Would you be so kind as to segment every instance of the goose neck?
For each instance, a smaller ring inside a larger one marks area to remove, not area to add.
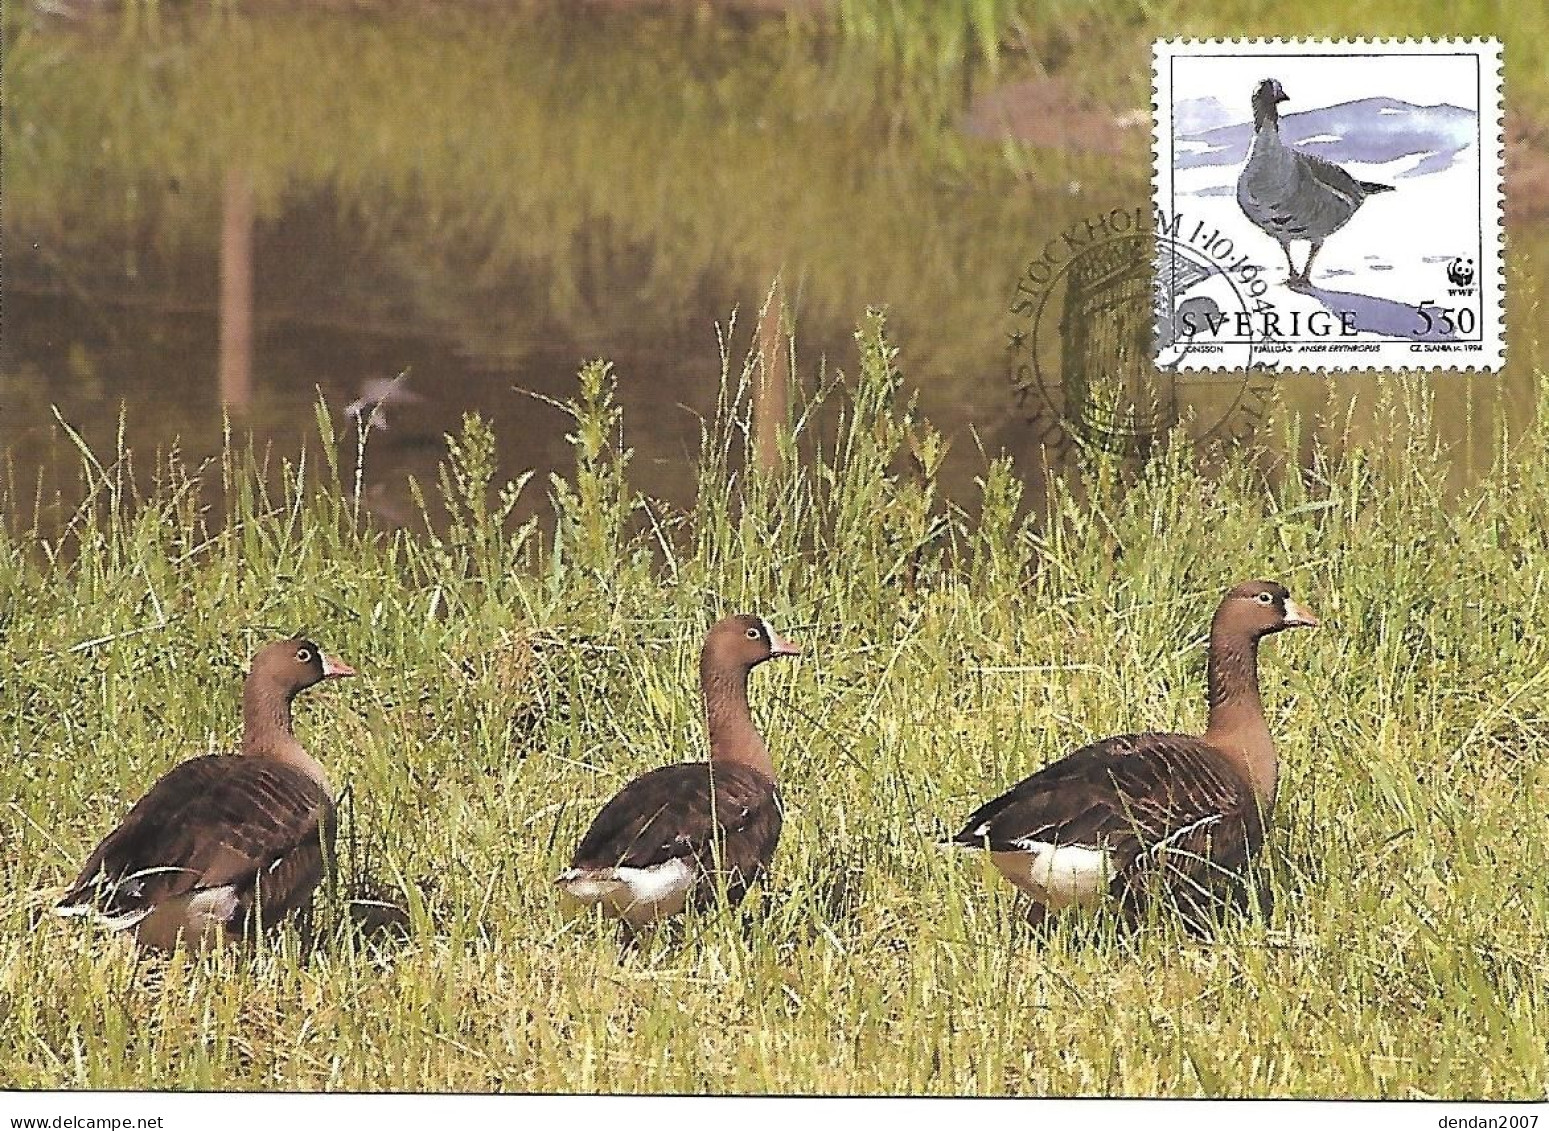
[[[267,757],[296,766],[327,790],[330,786],[322,766],[306,752],[294,735],[291,697],[271,687],[250,679],[244,688],[244,725],[241,751],[244,755]]]
[[[1212,632],[1208,665],[1208,692],[1209,720],[1206,739],[1230,758],[1248,778],[1261,807],[1267,811],[1273,804],[1278,775],[1277,758],[1263,710],[1258,673],[1258,642],[1255,636],[1216,625]]]
[[[775,775],[774,767],[766,744],[754,724],[747,696],[748,670],[740,665],[729,666],[704,663],[701,669],[701,680],[712,762],[738,763],[756,771],[773,782]]]

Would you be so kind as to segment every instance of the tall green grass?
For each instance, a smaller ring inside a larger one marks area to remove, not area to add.
[[[443,477],[420,492],[433,523],[420,532],[377,532],[351,502],[353,440],[323,429],[323,464],[243,450],[201,469],[161,456],[156,489],[136,496],[128,449],[81,453],[86,502],[61,530],[28,521],[28,496],[7,498],[0,542],[1,835],[0,1076],[10,1086],[1024,1094],[1543,1097],[1549,925],[1544,622],[1549,606],[1549,427],[1532,426],[1465,497],[1446,492],[1447,454],[1420,440],[1267,470],[1247,452],[1206,463],[1180,440],[1142,470],[1091,452],[1083,472],[1029,501],[1010,462],[986,460],[979,499],[942,499],[933,478],[943,441],[903,395],[892,346],[874,317],[859,332],[857,358],[790,411],[781,473],[759,472],[746,458],[756,363],[727,362],[722,409],[704,424],[698,501],[683,512],[635,495],[609,367],[587,366],[571,403],[575,468],[549,483],[496,481],[497,438],[475,417],[450,439]],[[1285,773],[1267,862],[1278,899],[1269,916],[1232,919],[1203,941],[1164,921],[1126,940],[1103,919],[1063,923],[1044,941],[1021,928],[1007,887],[980,865],[934,845],[974,804],[1090,737],[1133,728],[1194,728],[1203,724],[1203,629],[1223,588],[1249,576],[1281,577],[1325,619],[1322,631],[1267,643],[1260,664]],[[307,949],[293,930],[213,957],[135,960],[121,941],[45,914],[54,892],[135,795],[177,759],[236,740],[242,662],[269,636],[305,630],[363,674],[298,700],[298,733],[345,789],[344,887],[368,880],[407,910],[407,939],[366,941],[345,928],[331,899],[319,943]],[[788,819],[771,880],[745,914],[714,912],[626,948],[604,923],[562,917],[550,881],[598,806],[631,774],[705,750],[693,665],[704,628],[733,609],[754,609],[809,646],[801,661],[758,671],[753,705],[783,774]],[[1429,394],[1387,384],[1386,410],[1424,436]],[[549,519],[514,527],[513,501],[543,491]],[[838,412],[838,426],[815,427],[814,401]]]

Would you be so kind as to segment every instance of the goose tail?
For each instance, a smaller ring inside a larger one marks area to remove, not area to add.
[[[1363,191],[1368,194],[1373,194],[1385,192],[1395,191],[1395,186],[1369,182],[1360,181],[1359,184]]]

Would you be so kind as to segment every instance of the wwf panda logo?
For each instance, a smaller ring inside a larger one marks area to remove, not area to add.
[[[1471,284],[1475,276],[1474,262],[1472,258],[1457,257],[1452,259],[1447,267],[1447,275],[1453,285],[1459,287],[1466,287]]]

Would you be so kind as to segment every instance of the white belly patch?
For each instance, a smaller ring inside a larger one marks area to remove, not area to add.
[[[236,889],[228,885],[218,887],[198,890],[160,903],[136,925],[136,937],[140,945],[171,951],[177,946],[180,936],[184,946],[192,950],[200,950],[224,940],[224,929],[237,913]]]
[[[676,859],[660,865],[644,868],[620,867],[597,869],[570,869],[558,876],[556,882],[571,898],[585,905],[601,904],[612,914],[637,927],[681,911],[698,877],[693,864],[683,859]]]
[[[1057,845],[1040,841],[1028,841],[1022,851],[991,851],[990,856],[997,869],[1014,885],[1048,907],[1057,909],[1073,905],[1087,905],[1098,901],[1106,891],[1112,876],[1111,860],[1107,850],[1075,845]]]

